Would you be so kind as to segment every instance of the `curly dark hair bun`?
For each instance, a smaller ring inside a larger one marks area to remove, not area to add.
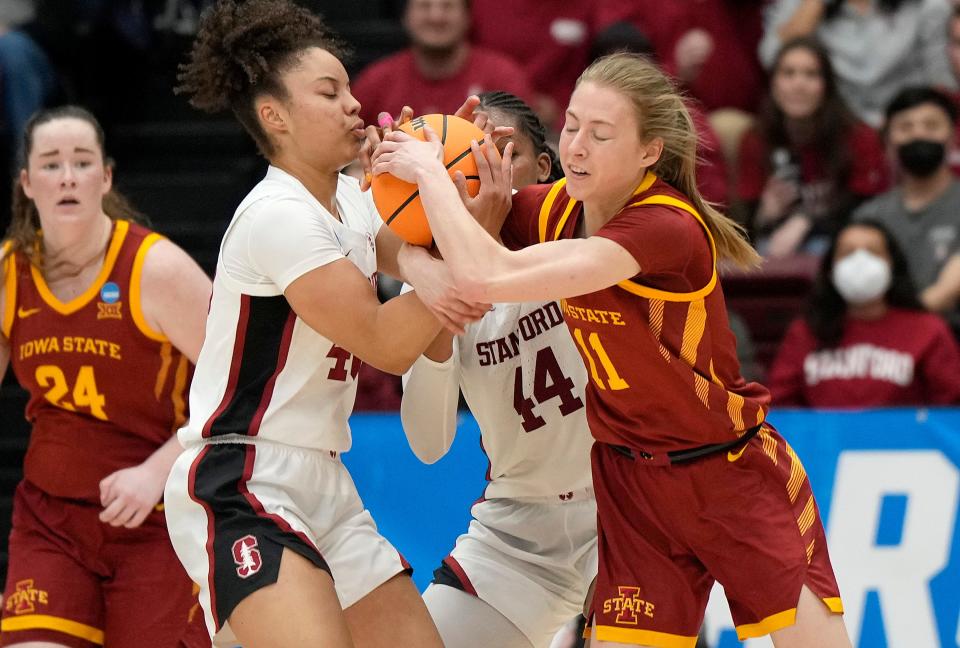
[[[231,109],[266,156],[272,148],[255,115],[253,101],[259,95],[267,93],[285,99],[287,94],[281,79],[282,73],[298,61],[303,51],[312,47],[319,47],[342,59],[347,54],[346,47],[333,35],[319,16],[289,0],[221,0],[204,12],[187,62],[180,65],[175,93],[188,95],[191,106],[210,113]]]

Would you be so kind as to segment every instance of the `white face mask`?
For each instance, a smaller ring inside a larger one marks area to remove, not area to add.
[[[857,305],[867,303],[885,294],[891,283],[892,273],[890,264],[882,258],[866,250],[861,248],[843,258],[834,264],[832,275],[833,284],[842,297],[850,304]]]

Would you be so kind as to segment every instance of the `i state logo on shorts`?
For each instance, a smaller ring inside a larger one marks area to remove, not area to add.
[[[247,535],[235,541],[232,547],[232,552],[233,558],[237,566],[236,570],[237,574],[240,578],[247,578],[258,572],[262,565],[261,554],[257,548],[258,544],[257,539],[251,535]]]

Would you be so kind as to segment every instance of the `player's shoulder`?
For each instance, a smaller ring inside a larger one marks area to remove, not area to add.
[[[513,197],[513,204],[515,208],[522,210],[532,209],[539,210],[551,192],[555,194],[562,193],[565,195],[565,191],[562,180],[557,182],[548,184],[537,184],[529,185],[520,189]]]
[[[618,215],[632,220],[655,221],[661,226],[677,230],[700,229],[702,216],[691,199],[667,182],[657,177],[646,187],[641,188]]]

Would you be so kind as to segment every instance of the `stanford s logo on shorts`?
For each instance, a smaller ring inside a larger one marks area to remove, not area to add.
[[[262,561],[260,552],[257,548],[257,539],[251,535],[247,535],[234,542],[232,549],[233,559],[237,566],[236,571],[238,576],[245,579],[257,573],[260,569],[262,565]]]

